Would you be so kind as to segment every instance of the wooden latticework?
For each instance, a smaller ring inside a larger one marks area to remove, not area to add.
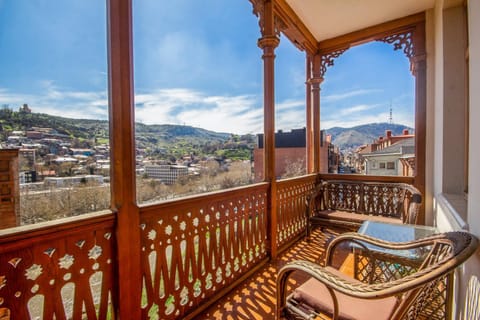
[[[347,228],[352,231],[356,230],[364,220],[379,218],[383,221],[389,220],[412,224],[417,223],[422,197],[421,193],[412,185],[405,183],[384,182],[376,181],[342,180],[322,180],[315,187],[307,199],[306,215],[308,219],[307,236],[311,226],[324,226],[328,225]]]
[[[10,239],[8,243],[3,242],[0,248],[0,314],[6,317],[1,319],[102,319],[115,319],[113,303],[115,301],[114,270],[115,259],[114,252],[114,220],[112,214],[92,218],[87,222],[71,223],[67,226],[46,230],[36,230],[37,237],[31,237],[31,231]]]
[[[277,291],[276,282],[278,271],[289,262],[299,259],[310,261],[314,263],[319,263],[324,261],[325,255],[325,250],[332,239],[338,235],[337,231],[329,229],[328,232],[323,232],[319,229],[315,229],[312,234],[310,240],[302,239],[292,245],[275,259],[271,261],[233,290],[227,295],[203,313],[194,318],[197,320],[230,320],[275,319],[276,295]],[[303,275],[299,274],[293,276],[289,284],[289,288],[297,286],[302,283],[308,278]]]
[[[315,186],[315,176],[306,176],[306,177],[284,180],[277,182],[277,242],[280,247],[288,243],[297,236],[303,233],[306,226],[306,216],[305,218],[306,202],[308,197],[311,193]]]
[[[254,187],[242,188],[206,196],[200,196],[148,208],[141,213],[141,245],[143,280],[142,311],[144,319],[182,319],[191,312],[212,299],[213,296],[242,277],[248,271],[267,258],[266,243],[266,209],[267,205],[266,200],[267,184],[261,184]]]
[[[354,277],[358,280],[369,284],[382,283],[401,279],[418,271],[421,266],[421,261],[416,259],[400,258],[397,256],[389,254],[381,254],[377,253],[368,255],[363,255],[362,251],[357,248],[354,255]],[[424,319],[446,319],[447,297],[447,285],[448,277],[445,276],[433,281],[424,288],[424,294],[429,296],[429,302],[417,307],[417,317]]]
[[[377,183],[337,181],[330,181],[324,184],[326,205],[327,209],[333,208],[339,210],[371,215],[379,215],[387,217],[402,218],[403,208],[406,191],[406,185],[393,183]]]

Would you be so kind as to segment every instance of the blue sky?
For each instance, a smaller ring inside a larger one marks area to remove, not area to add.
[[[263,127],[262,68],[261,51],[255,43],[260,36],[257,19],[248,0],[134,0],[134,69],[136,120],[148,124],[159,123],[185,124],[217,131],[237,133],[260,133]],[[106,8],[102,0],[0,0],[0,105],[8,104],[14,109],[27,102],[33,111],[77,118],[107,119]],[[390,105],[393,109],[393,122],[413,126],[414,82],[409,70],[409,64],[402,52],[395,52],[391,46],[381,43],[373,43],[350,49],[335,61],[335,65],[329,68],[322,86],[321,117],[322,129],[337,126],[347,127],[367,123],[388,121]],[[276,128],[286,130],[305,127],[305,54],[293,46],[283,36],[276,52]]]

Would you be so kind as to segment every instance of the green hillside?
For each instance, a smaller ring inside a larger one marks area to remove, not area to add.
[[[349,128],[334,127],[326,130],[326,133],[332,135],[332,143],[337,146],[342,150],[353,148],[366,144],[372,143],[374,139],[377,139],[381,136],[385,136],[386,130],[391,130],[393,135],[401,135],[404,129],[408,129],[410,133],[414,133],[414,129],[400,124],[378,123],[373,123],[369,124]]]
[[[147,125],[136,122],[135,131],[136,145],[138,149],[144,149],[149,156],[161,159],[172,159],[187,155],[227,157],[234,159],[250,159],[253,148],[256,140],[254,135],[236,135],[229,133],[219,133],[195,127],[169,124],[161,125]],[[85,147],[101,143],[107,143],[109,138],[109,122],[105,120],[75,119],[61,117],[38,113],[17,112],[4,107],[0,112],[0,139],[5,140],[12,131],[25,131],[33,127],[53,128],[60,134],[65,135],[76,141],[83,141]]]

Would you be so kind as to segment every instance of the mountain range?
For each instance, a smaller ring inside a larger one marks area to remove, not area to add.
[[[0,131],[5,139],[8,132],[19,130],[26,130],[32,127],[47,127],[55,129],[60,133],[81,140],[108,141],[109,124],[107,120],[73,119],[37,113],[16,112],[6,108],[0,110]],[[232,142],[232,137],[237,137],[234,141],[246,143],[252,148],[256,140],[254,135],[246,135],[242,136],[229,133],[222,133],[189,126],[168,124],[156,125],[148,125],[137,122],[135,129],[136,133],[137,147],[144,148],[152,147],[157,148],[162,148],[178,144],[184,145],[212,145]],[[334,127],[324,131],[332,136],[332,143],[342,150],[354,148],[364,144],[368,144],[380,136],[385,136],[385,130],[391,130],[393,135],[400,135],[405,128],[413,133],[414,129],[400,124],[378,123],[372,123],[348,128]]]
[[[361,145],[370,144],[381,136],[386,137],[386,130],[391,130],[393,135],[401,135],[406,128],[412,135],[414,133],[414,129],[405,125],[385,123],[372,123],[370,124],[361,125],[349,128],[335,127],[325,130],[327,134],[332,135],[332,143],[336,146],[338,146],[340,150],[354,149]]]

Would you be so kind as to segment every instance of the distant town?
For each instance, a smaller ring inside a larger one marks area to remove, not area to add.
[[[85,130],[85,125],[76,125],[74,119],[68,119],[68,124],[60,118],[51,118],[47,115],[34,114],[28,105],[24,104],[15,111],[5,105],[0,111],[0,153],[5,153],[0,158],[0,163],[9,164],[1,166],[3,171],[14,170],[13,174],[18,181],[18,199],[12,209],[16,220],[10,224],[30,224],[109,208],[110,151],[107,126],[97,120],[94,129]],[[263,134],[242,136],[230,134],[219,134],[196,128],[168,125],[168,132],[147,130],[148,134],[137,133],[136,167],[137,179],[137,198],[140,203],[156,202],[177,197],[239,186],[261,181],[263,177]],[[325,173],[385,175],[399,175],[410,176],[414,174],[415,155],[414,136],[408,129],[403,129],[400,134],[395,134],[389,129],[369,143],[341,148],[333,143],[332,135],[321,131],[321,172]],[[306,128],[276,132],[276,174],[279,179],[305,174]],[[7,197],[13,190],[2,188],[2,197]],[[162,141],[160,137],[168,137],[169,141]]]

